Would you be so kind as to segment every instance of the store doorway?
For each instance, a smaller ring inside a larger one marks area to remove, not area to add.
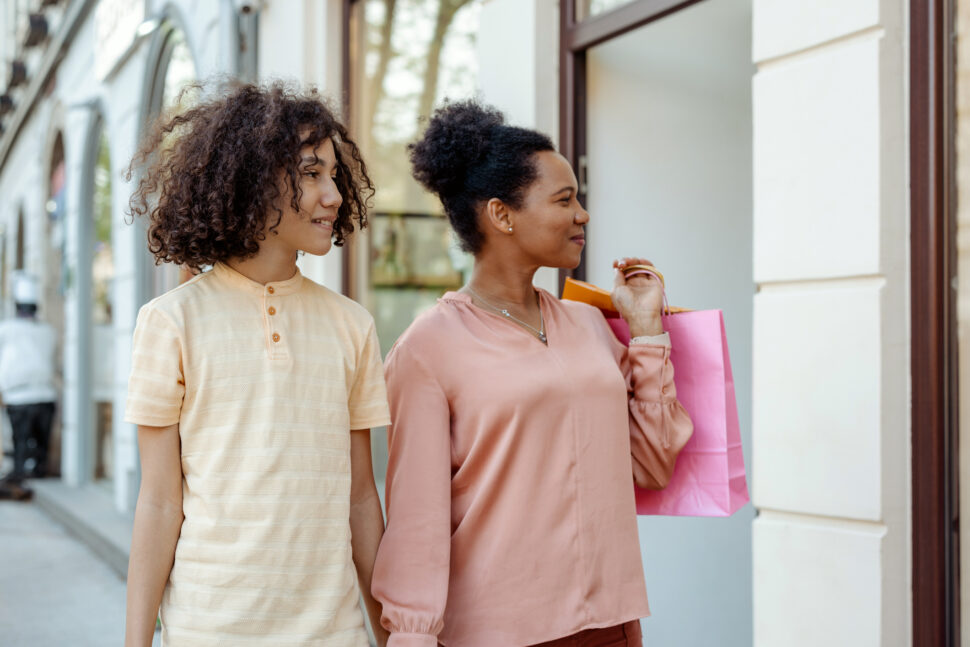
[[[567,80],[564,141],[569,144],[591,218],[582,273],[586,280],[607,287],[613,282],[612,260],[621,256],[646,255],[666,274],[669,299],[677,306],[723,310],[734,371],[746,464],[750,466],[753,281],[752,222],[751,4],[749,0],[707,0],[695,3],[615,2],[587,2],[573,8],[575,21],[564,37]],[[652,617],[643,622],[645,644],[740,647],[753,644],[751,531],[754,509],[749,505],[728,519],[640,517],[641,546]],[[652,14],[662,4],[667,10]]]

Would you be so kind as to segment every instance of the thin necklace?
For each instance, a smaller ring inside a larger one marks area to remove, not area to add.
[[[481,302],[489,308],[497,312],[532,331],[542,343],[547,344],[547,338],[544,329],[544,321],[541,306],[539,307],[540,321],[540,328],[537,329],[526,322],[516,317],[509,312],[508,309],[496,307],[483,298],[474,290],[468,285],[465,287]],[[537,305],[539,305],[538,300],[537,294]]]

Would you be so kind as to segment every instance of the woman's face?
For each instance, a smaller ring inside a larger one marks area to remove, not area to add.
[[[521,208],[510,212],[510,222],[513,229],[512,236],[531,263],[548,267],[574,268],[579,265],[585,242],[584,227],[589,220],[589,215],[577,199],[578,183],[571,167],[567,160],[557,152],[543,151],[535,155],[538,177],[526,191]]]
[[[332,248],[333,225],[343,200],[334,179],[338,170],[337,162],[332,141],[327,138],[315,147],[307,146],[300,151],[299,171],[300,175],[299,186],[302,192],[299,202],[300,212],[293,211],[289,187],[283,192],[280,199],[283,216],[276,230],[276,235],[269,231],[266,242],[272,241],[291,248],[295,251],[303,251],[316,255],[325,255]],[[284,180],[284,187],[290,183]]]

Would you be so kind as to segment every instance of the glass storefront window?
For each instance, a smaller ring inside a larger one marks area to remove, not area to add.
[[[45,205],[46,219],[46,278],[44,282],[43,318],[54,328],[59,348],[65,348],[65,317],[64,300],[68,277],[67,267],[63,260],[66,239],[65,232],[66,168],[62,133],[57,133],[51,154],[48,181],[48,198]],[[62,450],[61,415],[56,415],[51,428],[48,467],[49,473],[60,474]],[[62,352],[55,357],[55,384],[63,384],[64,369]]]
[[[159,67],[160,76],[155,85],[157,94],[153,101],[155,108],[155,114],[169,115],[186,109],[191,106],[196,97],[196,91],[190,91],[182,95],[184,89],[197,81],[197,73],[192,54],[183,32],[173,26],[168,33]],[[191,277],[192,273],[187,269],[167,263],[154,266],[152,272],[152,286],[153,296],[158,296],[174,288]],[[167,145],[163,142],[163,151]]]
[[[422,132],[424,120],[444,99],[458,100],[474,96],[478,88],[478,65],[475,42],[482,0],[360,0],[355,4],[352,26],[352,128],[377,188],[369,228],[353,242],[351,275],[352,295],[373,313],[384,354],[415,317],[434,303],[443,292],[460,287],[472,262],[458,248],[439,202],[412,179],[406,146]]]
[[[96,325],[111,325],[112,319],[111,282],[114,276],[114,268],[111,239],[111,168],[108,144],[104,131],[101,132],[94,174],[93,210],[94,226],[94,244],[92,274],[94,288],[93,321]]]
[[[179,95],[186,86],[195,82],[197,76],[194,62],[184,35],[180,30],[174,29],[169,36],[166,50],[170,53],[164,73],[161,108],[163,112],[176,108],[185,108],[191,101],[191,97],[187,95],[183,100],[183,105],[176,105]]]
[[[112,285],[115,275],[114,259],[112,242],[111,163],[108,141],[102,126],[94,162],[91,212],[92,216],[93,246],[91,259],[92,301],[91,313],[92,327],[92,397],[95,414],[95,479],[111,479],[113,475],[113,443],[112,439],[113,415],[113,350],[114,346]]]

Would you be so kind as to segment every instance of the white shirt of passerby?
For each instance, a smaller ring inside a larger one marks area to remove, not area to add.
[[[0,391],[5,405],[20,405],[56,401],[56,390],[54,384],[54,363],[56,348],[56,339],[54,330],[50,325],[36,320],[23,318],[14,318],[0,322]]]

